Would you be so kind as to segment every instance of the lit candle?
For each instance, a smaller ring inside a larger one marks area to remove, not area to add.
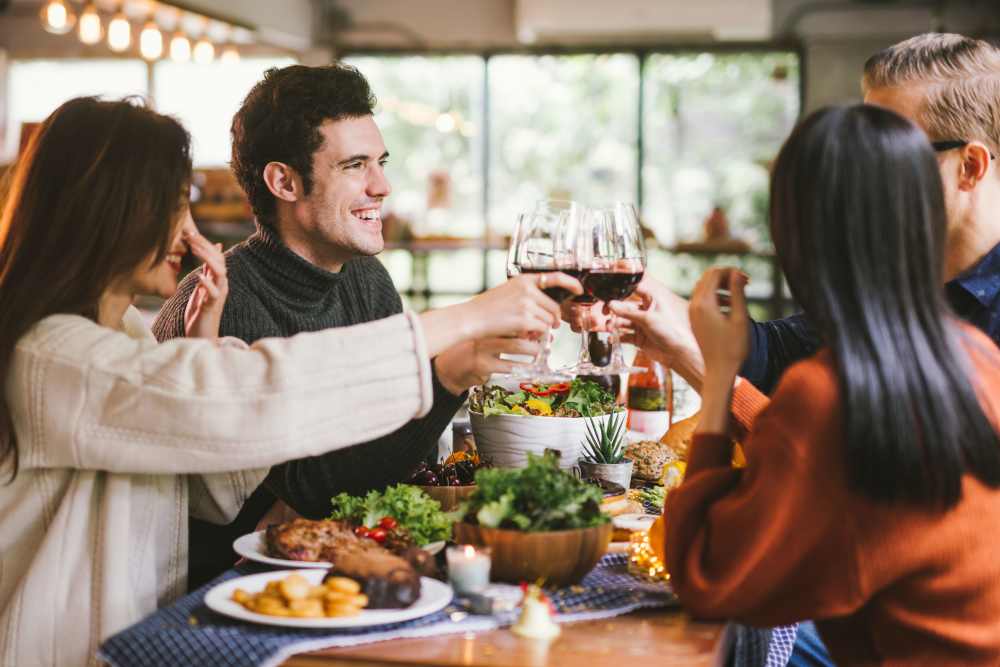
[[[491,562],[489,547],[475,547],[471,545],[458,545],[447,548],[446,555],[450,582],[458,594],[475,593],[480,593],[488,587]]]

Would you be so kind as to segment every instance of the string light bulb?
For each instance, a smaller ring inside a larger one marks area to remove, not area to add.
[[[170,42],[170,58],[176,62],[188,62],[191,58],[191,43],[187,36],[178,30],[173,36]]]
[[[76,15],[64,0],[50,0],[42,6],[40,13],[40,18],[44,29],[48,32],[55,34],[66,34],[72,30],[76,20]]]
[[[161,57],[163,53],[163,36],[156,23],[152,20],[148,20],[141,31],[139,41],[140,52],[143,58],[150,60],[155,60]]]
[[[81,42],[88,45],[94,45],[100,42],[104,35],[103,27],[100,16],[93,2],[88,2],[81,13],[78,22],[78,36]]]
[[[220,60],[223,64],[237,64],[240,60],[240,55],[235,45],[229,44],[221,51]]]
[[[128,49],[131,45],[131,25],[123,11],[120,10],[111,20],[107,28],[108,38],[108,45],[111,50],[117,52],[122,52]]]
[[[207,39],[203,37],[196,42],[193,49],[193,58],[196,63],[201,64],[209,64],[214,60],[215,54],[215,49],[212,43]]]

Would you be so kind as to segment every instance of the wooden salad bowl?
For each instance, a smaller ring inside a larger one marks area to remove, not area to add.
[[[513,530],[489,528],[462,522],[454,525],[454,540],[460,544],[484,545],[491,548],[491,580],[513,583],[543,581],[545,585],[563,586],[578,583],[596,564],[606,552],[612,536],[613,528],[611,522],[595,527],[548,532],[528,532]]]
[[[474,485],[450,486],[419,486],[427,495],[440,503],[442,511],[449,512],[457,508],[459,504],[467,499],[478,487]]]

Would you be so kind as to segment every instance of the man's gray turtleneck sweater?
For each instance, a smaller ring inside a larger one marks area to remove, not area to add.
[[[250,343],[265,337],[287,337],[302,332],[354,325],[402,313],[402,302],[384,266],[375,257],[359,257],[346,262],[339,273],[330,273],[312,264],[290,251],[267,226],[259,226],[255,234],[226,253],[229,292],[220,327],[221,336],[233,336]],[[387,436],[317,457],[289,462],[273,467],[264,484],[249,498],[234,523],[222,528],[196,519],[191,519],[189,585],[192,589],[233,565],[232,541],[238,536],[252,531],[277,496],[305,517],[322,518],[330,513],[330,498],[341,491],[358,495],[405,480],[409,472],[433,451],[435,443],[465,398],[452,395],[434,375],[434,404],[430,413]],[[183,280],[175,296],[165,303],[152,328],[159,341],[184,336],[184,309],[198,281],[192,273]]]

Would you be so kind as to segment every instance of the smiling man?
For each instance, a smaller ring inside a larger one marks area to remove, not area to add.
[[[253,208],[258,227],[256,233],[227,253],[229,293],[219,332],[251,343],[263,337],[284,337],[307,331],[353,325],[401,313],[403,305],[387,271],[375,256],[383,250],[380,208],[392,189],[383,171],[389,155],[372,114],[376,101],[365,78],[352,67],[339,64],[321,67],[294,66],[269,70],[248,95],[232,122],[232,167]],[[325,456],[291,462],[273,468],[265,483],[247,502],[235,523],[225,529],[192,520],[189,583],[194,587],[233,564],[232,540],[252,530],[278,497],[304,516],[319,518],[330,514],[330,497],[342,491],[358,495],[403,480],[435,447],[438,438],[464,400],[465,389],[510,366],[497,358],[500,352],[531,353],[533,344],[513,339],[474,342],[447,351],[433,360],[434,405],[430,413],[388,436]],[[153,327],[158,340],[185,336],[185,308],[198,279],[192,274],[183,281],[175,297],[166,303]],[[393,396],[385,396],[386,410],[392,410]],[[266,409],[267,397],[261,396],[261,409]]]

